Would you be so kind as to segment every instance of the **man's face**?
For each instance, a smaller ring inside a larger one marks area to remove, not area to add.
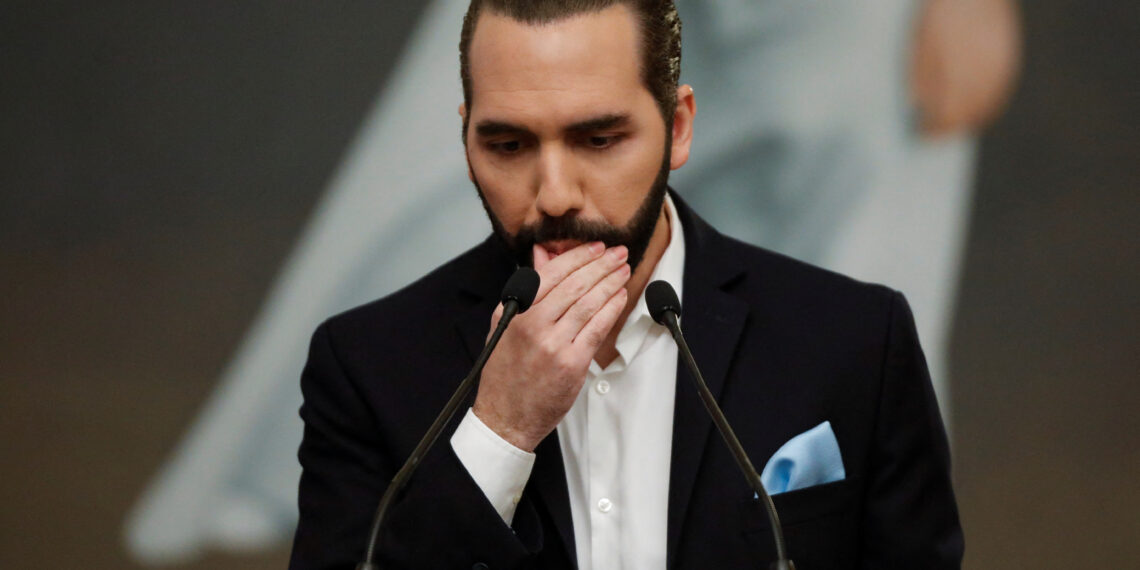
[[[641,82],[637,23],[625,6],[615,6],[601,12],[577,16],[551,24],[531,25],[485,11],[479,18],[470,49],[472,96],[466,143],[470,172],[498,235],[507,243],[520,263],[530,264],[532,244],[537,243],[553,257],[589,240],[629,246],[631,268],[644,252],[659,217],[669,168],[681,166],[671,159],[671,141],[654,98]],[[682,160],[687,158],[687,138]]]

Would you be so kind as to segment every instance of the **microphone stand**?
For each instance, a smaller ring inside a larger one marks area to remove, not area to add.
[[[370,531],[364,561],[356,565],[356,570],[379,570],[380,566],[375,562],[381,528],[388,509],[398,493],[402,490],[421,461],[433,445],[479,379],[483,367],[511,320],[529,307],[537,291],[539,282],[537,272],[524,266],[515,272],[503,290],[503,313],[494,331],[476,360],[474,366],[456,390],[390,483],[380,501]]]
[[[701,400],[746,479],[755,492],[763,501],[772,530],[776,548],[777,560],[770,565],[770,570],[795,570],[794,563],[788,559],[781,525],[777,511],[758,474],[715,399],[707,386],[683,335],[678,320],[680,304],[675,291],[667,282],[657,281],[650,284],[649,288],[658,289],[654,293],[646,292],[647,303],[654,302],[659,306],[649,308],[656,321],[669,329],[678,346],[692,377]]]

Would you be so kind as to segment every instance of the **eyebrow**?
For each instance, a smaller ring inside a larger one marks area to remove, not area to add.
[[[566,130],[575,133],[585,133],[611,129],[628,125],[631,121],[630,115],[621,113],[615,114],[608,114],[578,122],[569,126]]]
[[[529,130],[521,126],[506,122],[489,120],[479,122],[476,126],[476,131],[479,136],[484,137],[491,137],[506,134],[531,134]]]
[[[580,134],[622,127],[628,125],[632,120],[629,114],[621,113],[611,113],[576,122],[565,128],[567,132]],[[504,121],[490,120],[485,120],[478,123],[475,128],[477,134],[481,137],[491,137],[508,134],[517,135],[533,135],[530,130],[522,126]]]

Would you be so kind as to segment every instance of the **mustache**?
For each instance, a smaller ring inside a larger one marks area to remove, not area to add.
[[[551,241],[568,240],[582,243],[600,241],[610,248],[627,242],[633,237],[626,228],[620,228],[603,221],[582,219],[575,215],[566,215],[558,217],[547,217],[534,224],[521,227],[514,237],[514,246],[522,251],[529,251],[534,244]]]

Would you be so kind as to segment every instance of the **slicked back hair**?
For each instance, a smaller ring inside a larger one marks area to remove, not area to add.
[[[464,19],[459,47],[461,80],[468,117],[473,104],[472,81],[470,67],[469,50],[479,17],[483,11],[508,17],[516,21],[532,25],[541,25],[566,19],[576,15],[599,12],[614,5],[625,5],[634,13],[639,25],[642,81],[655,100],[669,132],[672,127],[681,62],[681,21],[672,0],[472,0]],[[464,144],[466,144],[467,119],[463,125]]]

